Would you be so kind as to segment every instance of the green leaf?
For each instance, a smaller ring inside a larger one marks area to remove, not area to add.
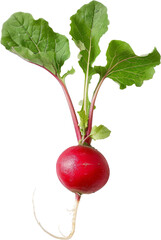
[[[62,77],[63,81],[65,81],[65,78],[69,75],[71,75],[75,73],[75,70],[72,66],[71,70],[68,70]]]
[[[1,43],[10,51],[18,55],[24,59],[30,62],[34,63],[43,67],[47,69],[57,76],[60,76],[61,68],[64,63],[70,56],[69,45],[68,39],[64,36],[54,32],[49,26],[47,21],[41,18],[35,21],[30,13],[17,12],[10,17],[3,25]]]
[[[102,139],[104,139],[110,136],[111,131],[103,125],[98,125],[100,126],[93,126],[92,130],[91,131],[90,137],[95,140]]]
[[[76,14],[71,17],[71,29],[70,33],[72,37],[73,40],[80,50],[79,59],[80,57],[79,63],[85,74],[87,79],[90,80],[91,76],[94,74],[94,70],[92,67],[92,65],[94,61],[99,54],[100,53],[100,49],[98,44],[101,37],[108,29],[108,27],[107,27],[109,23],[107,16],[107,8],[103,5],[100,3],[96,1],[89,2],[91,3],[85,5],[78,10]]]
[[[80,100],[78,104],[81,106],[81,110],[79,111],[78,112],[80,118],[80,122],[79,126],[80,126],[83,137],[84,136],[86,132],[87,126],[88,128],[89,113],[91,103],[88,99],[88,107],[87,112],[86,114],[83,108],[83,100]],[[94,111],[96,108],[96,106],[94,106]]]
[[[123,89],[134,84],[139,87],[142,85],[144,80],[147,80],[152,78],[155,72],[154,69],[155,66],[160,64],[160,55],[156,49],[155,47],[153,51],[153,52],[145,56],[137,56],[134,52],[130,46],[130,45],[125,42],[117,40],[114,40],[110,42],[110,43],[106,53],[107,61],[107,65],[104,67],[95,67],[96,72],[100,74],[100,79],[105,78],[107,77],[112,79],[119,84],[121,89]]]
[[[84,89],[82,109],[82,113],[84,113],[86,120],[89,112],[90,102],[88,96],[88,89],[91,78],[95,71],[92,65],[99,54],[100,53],[100,49],[98,44],[101,37],[108,29],[108,25],[109,23],[107,15],[107,8],[102,4],[96,1],[93,1],[85,5],[78,10],[76,14],[71,17],[71,29],[70,33],[74,42],[80,50],[79,57],[79,63],[85,75]],[[85,123],[85,124],[82,128],[84,132],[84,130],[86,125],[87,119]],[[82,121],[79,125],[82,126]]]
[[[78,112],[80,119],[80,124],[79,124],[82,135],[83,136],[85,136],[87,125],[88,127],[88,113],[87,115],[82,107],[80,111],[78,111]]]

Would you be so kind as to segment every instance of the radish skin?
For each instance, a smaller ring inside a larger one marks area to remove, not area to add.
[[[57,161],[56,168],[58,177],[61,182],[66,188],[75,193],[84,194],[88,194],[93,193],[97,191],[103,187],[107,182],[109,178],[110,170],[107,162],[105,158],[99,151],[94,148],[90,146],[78,145],[79,146],[74,146],[67,149],[60,155]]]

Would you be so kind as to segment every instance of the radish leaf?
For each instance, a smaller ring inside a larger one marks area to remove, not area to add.
[[[78,10],[76,14],[71,17],[71,29],[70,33],[75,43],[80,50],[79,57],[79,63],[85,75],[84,87],[83,102],[81,110],[79,112],[80,117],[80,121],[81,131],[85,132],[86,127],[88,124],[88,117],[89,113],[90,103],[88,96],[88,87],[93,74],[95,74],[95,70],[92,65],[99,54],[100,53],[100,49],[98,44],[100,39],[104,33],[108,30],[108,25],[109,23],[107,13],[107,8],[102,4],[96,1],[93,1],[85,5]]]
[[[57,76],[60,77],[61,68],[64,63],[69,57],[70,55],[68,39],[64,36],[54,32],[49,26],[47,21],[41,18],[35,21],[30,13],[17,12],[10,17],[3,25],[1,42],[7,49],[23,58],[28,61],[34,63],[43,67],[47,69]]]
[[[62,81],[63,80],[69,75],[71,75],[75,73],[75,69],[73,67],[65,73],[62,77]]]
[[[107,65],[104,67],[95,67],[96,72],[100,74],[100,79],[106,78],[107,77],[112,79],[116,82],[119,83],[121,89],[123,89],[134,84],[139,87],[142,85],[144,80],[147,80],[152,78],[154,73],[155,73],[154,68],[155,66],[160,64],[160,55],[156,49],[156,48],[149,54],[145,56],[137,56],[134,52],[130,46],[130,45],[125,42],[117,40],[114,40],[110,42],[110,43],[106,53],[107,61]]]
[[[80,119],[80,124],[79,124],[82,135],[83,136],[85,136],[86,130],[86,129],[88,126],[88,116],[82,108],[79,112],[78,110],[78,112]]]
[[[111,131],[103,125],[98,125],[100,126],[93,126],[92,130],[91,131],[90,137],[95,140],[102,139],[104,139],[110,136]]]
[[[98,45],[100,39],[103,34],[108,30],[108,26],[109,22],[107,16],[107,8],[99,2],[93,1],[88,4],[85,5],[78,10],[76,14],[71,17],[71,29],[70,33],[76,45],[79,47],[80,51],[79,58],[80,58],[79,63],[85,74],[89,80],[94,72],[94,69],[92,68],[92,64],[100,52],[100,49]]]

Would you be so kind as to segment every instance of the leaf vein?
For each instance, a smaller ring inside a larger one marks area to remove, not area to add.
[[[15,19],[25,31],[31,41],[35,46],[39,53],[40,51],[40,50],[33,39],[32,38],[32,37],[25,27],[24,27],[23,23],[21,23],[15,15],[13,15]]]

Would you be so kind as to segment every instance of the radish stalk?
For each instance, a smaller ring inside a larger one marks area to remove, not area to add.
[[[98,93],[103,82],[105,78],[105,76],[98,84],[96,87],[96,88],[93,95],[90,107],[89,114],[88,127],[86,132],[86,136],[84,140],[84,142],[87,142],[85,143],[90,144],[92,140],[92,137],[91,139],[90,135],[92,128],[93,115],[94,109],[95,104]]]
[[[57,79],[61,86],[63,90],[68,104],[72,118],[74,126],[77,139],[78,143],[79,143],[82,138],[80,130],[78,123],[77,117],[75,111],[71,98],[69,94],[66,86],[61,79],[60,79],[50,71],[44,67],[42,68],[46,69],[49,72]]]

